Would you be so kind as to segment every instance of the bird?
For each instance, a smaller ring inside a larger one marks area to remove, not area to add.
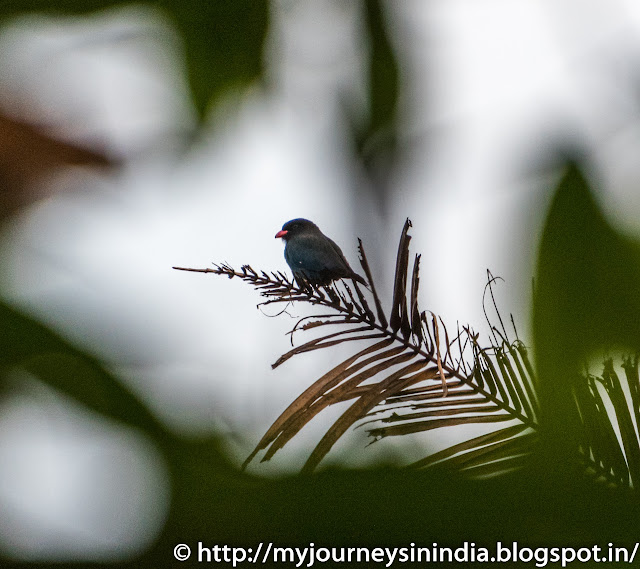
[[[367,283],[364,278],[352,270],[340,248],[334,241],[322,233],[318,226],[310,220],[299,218],[286,222],[276,234],[274,238],[281,238],[285,243],[284,257],[291,270],[298,284],[306,288],[307,284],[325,286],[338,279],[351,279],[367,286]]]

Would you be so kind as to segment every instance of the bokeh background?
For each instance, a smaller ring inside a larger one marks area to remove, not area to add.
[[[335,414],[319,418],[277,458],[240,475],[237,468],[284,407],[333,361],[331,353],[301,355],[275,371],[269,367],[289,346],[286,334],[296,320],[275,310],[256,310],[257,294],[238,281],[171,270],[172,265],[203,268],[216,261],[268,270],[285,270],[281,244],[272,237],[286,220],[309,217],[341,245],[352,266],[357,266],[356,237],[362,238],[382,297],[390,303],[397,240],[406,216],[412,219],[412,250],[422,253],[422,304],[453,326],[459,321],[485,333],[482,295],[488,270],[504,279],[498,290],[503,314],[513,314],[521,339],[529,340],[531,300],[538,240],[566,150],[579,157],[605,216],[623,233],[637,238],[640,215],[640,5],[630,0],[481,0],[383,2],[191,0],[128,3],[93,0],[42,1],[0,2],[0,292],[3,304],[0,377],[0,553],[9,563],[172,561],[170,545],[180,534],[237,539],[247,518],[239,514],[221,530],[203,506],[214,495],[230,504],[239,484],[255,488],[260,479],[289,479]],[[367,446],[366,433],[354,432],[337,446],[325,464],[340,468],[404,464],[444,444],[428,434]],[[266,521],[273,502],[238,504],[257,525]],[[286,492],[270,486],[275,504]]]

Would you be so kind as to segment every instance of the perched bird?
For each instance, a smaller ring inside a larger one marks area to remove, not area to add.
[[[316,224],[306,219],[299,218],[288,221],[275,236],[275,238],[282,238],[286,244],[284,254],[285,259],[292,271],[296,281],[303,286],[307,283],[314,285],[327,285],[335,280],[345,278],[351,279],[367,286],[366,280],[352,270],[338,245],[328,237],[323,234]]]

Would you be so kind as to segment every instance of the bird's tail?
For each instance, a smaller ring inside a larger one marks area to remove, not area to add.
[[[351,275],[350,276],[351,279],[363,285],[368,288],[369,288],[369,284],[367,282],[363,277],[358,274],[354,272],[353,271]]]

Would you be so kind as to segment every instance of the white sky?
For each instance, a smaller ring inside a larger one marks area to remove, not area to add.
[[[397,192],[386,219],[363,194],[352,197],[359,173],[350,171],[343,131],[336,124],[340,96],[361,105],[364,94],[359,14],[353,2],[279,2],[271,32],[268,66],[272,89],[268,95],[256,89],[220,109],[194,149],[184,156],[175,149],[181,133],[193,125],[175,36],[154,13],[134,10],[75,20],[26,19],[0,34],[0,99],[39,109],[52,123],[71,122],[73,137],[100,141],[117,154],[138,156],[120,172],[102,177],[83,172],[58,177],[52,183],[72,188],[23,212],[4,236],[2,261],[13,269],[4,287],[12,300],[106,359],[167,422],[182,432],[217,430],[230,434],[234,455],[241,461],[284,407],[337,357],[326,354],[304,355],[271,372],[270,364],[289,347],[284,333],[296,322],[286,316],[267,318],[254,308],[259,297],[239,281],[170,271],[172,265],[204,267],[217,260],[264,269],[285,269],[281,243],[272,237],[292,217],[309,217],[338,242],[356,267],[356,236],[362,236],[381,289],[388,300],[398,235],[407,215],[413,220],[413,251],[422,253],[422,307],[435,311],[454,327],[457,320],[483,329],[481,298],[488,268],[507,282],[498,289],[505,315],[513,311],[525,340],[536,238],[549,196],[550,172],[538,169],[558,140],[581,140],[593,153],[604,206],[628,231],[637,234],[639,163],[640,9],[634,1],[492,0],[409,1],[391,4],[396,40],[410,78],[403,114],[403,139],[409,154],[392,182]],[[36,385],[4,403],[0,431],[0,463],[13,465],[0,471],[0,509],[10,509],[15,523],[0,526],[0,547],[21,558],[112,557],[126,527],[130,552],[144,546],[150,536],[136,531],[140,511],[151,528],[160,527],[167,496],[155,500],[150,488],[162,487],[163,471],[153,448]],[[390,456],[409,459],[444,444],[437,436],[380,442],[366,449],[360,431],[339,444],[334,458],[358,465]],[[279,461],[253,468],[258,475],[296,470],[335,412],[309,426]],[[107,501],[89,491],[96,470],[109,467],[131,492]],[[124,520],[112,517],[134,494],[141,502]],[[92,447],[96,452],[90,464],[82,459]],[[113,462],[113,453],[129,458]]]

